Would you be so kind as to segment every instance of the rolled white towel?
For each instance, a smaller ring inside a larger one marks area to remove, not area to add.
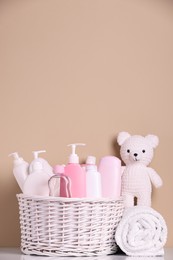
[[[158,256],[164,255],[164,250],[163,248],[166,242],[167,238],[167,227],[165,221],[161,215],[156,211],[150,207],[140,206],[137,206],[126,209],[123,215],[123,217],[118,226],[116,231],[115,238],[116,242],[120,248],[123,252],[130,256]]]

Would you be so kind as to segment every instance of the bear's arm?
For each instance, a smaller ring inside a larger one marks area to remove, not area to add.
[[[157,188],[161,187],[163,183],[162,180],[155,170],[149,167],[148,166],[148,171],[150,179],[154,186]]]

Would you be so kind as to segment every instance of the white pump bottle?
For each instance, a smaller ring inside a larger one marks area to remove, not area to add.
[[[38,162],[42,163],[44,171],[50,175],[51,177],[54,174],[53,171],[52,165],[51,167],[50,165],[45,159],[41,158],[40,158],[37,156],[41,153],[45,153],[47,151],[43,150],[38,150],[40,151],[34,151],[32,152],[34,156],[34,160],[31,163],[29,167],[29,173],[32,173],[33,171],[33,165],[37,162]]]
[[[15,152],[10,154],[9,155],[9,156],[13,156],[14,160],[13,173],[18,184],[22,192],[23,190],[23,186],[26,179],[27,179],[28,173],[29,164],[25,161],[24,160],[21,156],[20,158],[17,152]]]
[[[46,160],[42,158],[38,158],[38,154],[39,154],[47,151],[35,151],[33,152],[34,156],[34,160],[31,163],[29,169],[30,174],[29,175],[24,184],[23,191],[24,194],[29,195],[49,196],[49,188],[48,183],[49,179],[53,176],[53,172],[52,168]]]

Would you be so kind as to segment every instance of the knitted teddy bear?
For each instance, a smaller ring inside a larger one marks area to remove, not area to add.
[[[123,166],[122,181],[122,196],[124,197],[125,207],[129,207],[134,206],[134,198],[137,197],[137,205],[144,206],[151,206],[151,194],[152,188],[151,183],[157,188],[162,186],[162,181],[158,174],[155,172],[156,171],[148,166],[151,161],[153,157],[153,149],[157,147],[159,140],[157,136],[153,135],[148,135],[144,137],[139,135],[131,135],[126,132],[119,132],[117,140],[118,144],[121,146],[120,150],[120,154],[122,159],[127,166]]]

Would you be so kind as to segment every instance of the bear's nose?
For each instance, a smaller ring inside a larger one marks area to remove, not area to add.
[[[136,153],[134,153],[134,156],[137,157],[139,155]]]

